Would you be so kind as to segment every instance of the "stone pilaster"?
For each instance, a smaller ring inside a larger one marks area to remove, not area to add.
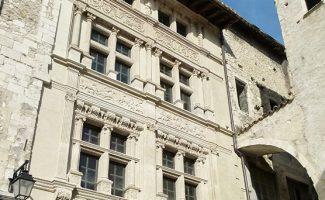
[[[140,50],[141,46],[143,43],[143,41],[139,39],[135,39],[135,43],[132,49],[132,59],[134,63],[131,70],[133,71],[133,75],[131,83],[131,86],[141,91],[143,91],[143,86],[144,82],[141,78],[141,74],[142,76],[144,74],[143,70],[145,70],[141,67],[140,66]]]
[[[116,60],[116,49],[117,39],[117,35],[119,31],[120,30],[114,27],[113,27],[108,41],[109,53],[108,59],[106,72],[110,78],[116,80],[115,64]]]
[[[163,195],[163,172],[161,167],[157,167],[156,172],[156,193],[159,195]],[[163,149],[166,147],[163,144],[159,143],[157,143],[156,146],[156,163],[158,166],[162,166],[162,159]]]
[[[153,82],[158,85],[160,84],[160,59],[162,52],[160,49],[156,48],[155,47],[153,60],[152,67],[152,72],[151,70],[152,76],[151,74],[152,80]]]
[[[107,149],[101,156],[99,160],[98,175],[97,191],[106,194],[111,194],[111,189],[112,183],[111,179],[110,181],[108,176],[109,168],[109,153]],[[113,129],[113,127],[109,125],[105,124],[102,129],[100,135],[100,146],[104,148],[108,148],[109,150],[110,142],[111,132]]]
[[[195,167],[195,175],[200,178],[206,179],[207,178],[206,175],[205,163],[206,159],[204,157],[200,157],[196,160]],[[202,181],[198,184],[197,189],[197,198],[200,199],[206,199],[208,198],[206,189],[207,187],[206,182]]]
[[[92,58],[89,53],[90,49],[90,40],[92,28],[92,22],[95,20],[96,16],[90,13],[87,13],[86,22],[86,24],[84,30],[82,30],[82,35],[80,43],[80,48],[83,52],[82,63],[83,64],[89,68],[91,68]]]
[[[172,77],[174,81],[174,85],[172,89],[173,95],[173,101],[176,106],[180,108],[183,108],[183,101],[181,101],[180,89],[179,76],[179,67],[181,63],[180,61],[176,60],[175,61],[173,65],[172,72]]]
[[[152,70],[152,45],[148,43],[145,45],[146,51],[146,81],[147,79],[144,89],[145,92],[150,94],[155,95],[155,90],[156,86],[154,82],[153,83]]]
[[[192,88],[194,91],[193,95],[194,111],[195,114],[201,117],[204,117],[204,106],[203,93],[203,89],[201,76],[201,72],[195,69],[194,69],[192,74],[193,74],[190,79],[192,87]]]
[[[184,175],[180,175],[176,181],[176,198],[180,200],[184,200],[185,198],[185,182]],[[184,172],[184,160],[185,152],[181,150],[180,150],[176,153],[175,160],[175,170],[182,172]]]

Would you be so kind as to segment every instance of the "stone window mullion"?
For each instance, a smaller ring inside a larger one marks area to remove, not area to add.
[[[109,37],[108,43],[109,49],[109,53],[107,65],[107,69],[106,73],[107,73],[109,77],[115,80],[116,80],[115,64],[116,60],[116,51],[117,39],[117,35],[119,31],[119,30],[114,27],[113,27],[112,31]]]
[[[183,102],[181,100],[179,77],[179,67],[181,63],[180,61],[176,60],[175,60],[172,71],[172,77],[174,82],[173,91],[173,101],[176,106],[180,108],[183,108]]]
[[[163,195],[163,172],[161,167],[157,167],[156,172],[156,184],[157,188],[156,189],[156,193],[159,195]],[[162,166],[162,161],[163,149],[166,147],[162,144],[158,143],[156,145],[156,165],[158,166]]]
[[[79,44],[80,44],[80,49],[81,49],[83,53],[81,63],[85,65],[89,68],[91,68],[92,61],[92,57],[90,55],[90,42],[91,38],[92,22],[96,19],[95,15],[92,14],[88,12],[86,18],[86,22],[84,26],[82,26],[82,28],[81,32],[82,32]]]
[[[130,74],[132,74],[131,81],[131,85],[136,88],[142,91],[143,89],[143,76],[144,74],[143,69],[144,68],[140,67],[140,56],[141,58],[140,52],[141,46],[143,43],[143,41],[139,39],[136,38],[135,40],[135,44],[133,45],[132,50],[131,56],[134,64],[133,65],[131,69],[133,73]]]
[[[110,181],[108,176],[109,166],[109,154],[108,150],[106,150],[101,156],[99,160],[98,175],[97,191],[107,194],[111,194],[111,189],[112,183],[111,179]],[[100,135],[100,146],[106,149],[110,148],[110,143],[111,133],[113,129],[114,128],[109,125],[105,124],[102,129]]]
[[[176,181],[176,199],[185,199],[185,180],[184,175],[182,175],[178,177]],[[175,170],[182,172],[184,172],[184,160],[185,152],[180,150],[176,153],[175,160]]]

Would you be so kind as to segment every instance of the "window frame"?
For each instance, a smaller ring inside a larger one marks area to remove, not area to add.
[[[173,103],[173,94],[172,89],[173,91],[173,85],[168,83],[165,81],[160,81],[160,83],[161,87],[165,89],[164,96],[164,101],[166,101],[170,103]]]
[[[100,143],[100,138],[101,128],[97,126],[93,125],[89,123],[85,123],[83,124],[82,135],[82,141],[84,141],[92,144],[99,145]],[[96,142],[92,142],[91,139],[92,138],[97,138],[97,141]],[[86,134],[85,129],[87,129],[91,131],[92,132],[88,132],[88,134]],[[97,137],[93,135],[93,131],[95,131],[95,134],[97,134]],[[87,135],[88,139],[86,141],[86,137]]]
[[[118,52],[122,54],[123,55],[128,56],[126,57],[131,57],[131,49],[133,49],[124,43],[118,40],[116,44],[116,52]],[[120,47],[122,48],[119,48]]]
[[[118,133],[114,132],[111,133],[110,142],[110,149],[117,152],[125,154],[126,152],[126,147],[127,137]],[[119,146],[122,146],[123,147],[123,151],[118,150]],[[124,142],[123,143],[123,144],[117,142],[118,138],[119,139]],[[113,137],[116,140],[114,141],[113,142]],[[114,149],[113,147],[114,145]]]
[[[188,26],[184,23],[180,21],[176,20],[176,32],[180,35],[184,37],[187,37],[188,33]]]
[[[176,200],[176,182],[175,180],[165,176],[163,176],[163,193],[167,195],[168,196],[167,200]],[[170,190],[169,185],[170,184],[172,184],[172,190]],[[173,195],[171,196],[169,196],[169,192],[173,193]],[[169,184],[166,184],[167,183]]]
[[[195,159],[187,158],[189,157],[184,157],[184,173],[189,174],[195,176],[195,161],[196,163]],[[187,163],[191,163],[191,166],[187,165]]]
[[[197,185],[189,184],[190,183],[185,183],[185,200],[195,200],[197,199],[196,194]],[[188,194],[190,193],[190,189],[189,191],[190,187],[192,189],[194,189],[194,194],[192,195]]]
[[[90,55],[95,58],[92,59],[91,69],[99,73],[100,73],[104,74],[106,70],[107,60],[107,55],[101,52],[96,49],[91,48],[90,51]],[[104,62],[103,63],[99,63],[98,60],[98,56],[101,56],[104,60]],[[102,71],[100,70],[98,70],[98,66],[101,65],[102,65]],[[94,55],[95,54],[97,55]]]
[[[179,75],[179,82],[187,86],[190,86],[190,77],[180,72]]]
[[[103,34],[95,29],[92,29],[91,32],[91,40],[96,42],[105,46],[108,46],[108,39],[109,37],[104,34]],[[94,37],[94,35],[96,35],[97,33],[97,38]],[[104,37],[104,41],[101,41],[101,39],[103,39]]]
[[[236,92],[238,105],[241,111],[248,112],[248,106],[247,89],[247,84],[244,82],[236,78],[235,81]],[[247,104],[246,105],[246,106],[243,105]],[[242,96],[243,95],[245,96]],[[243,102],[244,101],[246,102]]]
[[[128,65],[123,62],[122,62],[118,60],[116,60],[115,65],[115,72],[117,72],[116,79],[117,80],[126,84],[129,84],[130,82],[130,76],[131,66]],[[127,74],[123,73],[120,72],[124,69],[127,69]],[[123,81],[122,76],[126,76],[127,81]],[[119,67],[119,71],[118,69]]]
[[[191,95],[193,94],[190,94],[182,90],[181,91],[180,93],[181,99],[183,102],[183,109],[189,111],[191,111]],[[186,97],[185,99],[183,98]]]
[[[158,20],[159,22],[167,27],[170,27],[171,23],[171,15],[168,14],[158,9]],[[168,23],[165,22],[165,21],[168,16]]]
[[[169,67],[168,65],[161,63],[160,64],[160,73],[161,73],[169,77],[172,77],[172,67]]]
[[[87,153],[81,152],[80,155],[79,167],[79,171],[83,173],[82,177],[81,178],[81,187],[88,189],[95,190],[97,189],[97,182],[99,159],[97,156],[94,156]],[[89,171],[93,171],[95,172],[95,178],[94,182],[89,181],[85,180],[88,176]],[[95,169],[91,168],[89,169],[89,158],[91,158],[95,159],[96,163],[96,165]],[[86,158],[86,166],[84,166],[85,170],[82,170],[83,166],[81,165],[82,163],[83,156],[87,157]],[[93,185],[93,188],[89,186],[88,185],[88,184]],[[86,185],[83,185],[84,184]]]
[[[113,160],[110,160],[109,163],[109,173],[108,171],[109,180],[113,181],[111,188],[111,194],[117,196],[124,197],[125,179],[125,173],[126,167],[125,165],[120,163]],[[121,179],[123,187],[121,188],[116,186],[117,181],[115,180],[117,179]],[[121,167],[122,169],[122,175],[119,175],[116,173],[117,169],[116,167]],[[113,169],[113,165],[115,167],[114,170],[113,174],[111,174],[111,170]],[[121,195],[117,194],[116,193],[116,192],[120,192],[122,193]]]
[[[174,169],[175,167],[175,153],[171,152],[172,151],[163,150],[162,155],[162,165],[169,168]],[[171,158],[173,159],[170,159]]]

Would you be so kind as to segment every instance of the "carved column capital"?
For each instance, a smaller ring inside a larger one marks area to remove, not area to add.
[[[137,47],[141,46],[144,42],[143,40],[136,38],[135,41],[135,46]]]
[[[139,135],[134,133],[130,133],[127,138],[128,140],[132,140],[137,141],[139,136]]]
[[[109,124],[104,124],[104,126],[102,128],[102,132],[105,133],[113,131],[113,126],[112,126]]]
[[[87,8],[86,4],[83,3],[79,1],[76,1],[74,5],[75,5],[74,13],[75,15],[77,14],[81,14],[85,12],[86,10],[86,6]]]
[[[79,121],[84,122],[86,121],[86,116],[82,114],[77,113],[75,116],[75,121]]]
[[[77,98],[75,94],[70,92],[68,92],[67,94],[66,92],[65,98],[66,100],[74,102],[74,100],[75,102]]]
[[[151,43],[146,43],[145,46],[146,50],[148,51],[152,50],[153,46]]]
[[[154,52],[154,56],[159,57],[161,56],[162,52],[163,51],[158,48],[155,48]]]
[[[185,151],[181,150],[178,150],[176,154],[177,157],[184,157],[185,155]]]
[[[88,12],[87,15],[87,21],[90,21],[91,22],[95,20],[96,18],[97,17],[93,14]]]
[[[197,77],[200,77],[201,73],[202,72],[196,69],[193,69],[192,74]]]
[[[201,165],[205,164],[206,158],[204,157],[198,157],[196,160],[196,162],[199,164],[203,164]]]
[[[164,149],[165,148],[165,144],[158,142],[156,142],[156,149]]]
[[[112,27],[112,30],[111,34],[116,36],[119,32],[120,30],[115,27]]]
[[[181,61],[177,60],[175,60],[173,64],[174,67],[179,67],[181,65]]]

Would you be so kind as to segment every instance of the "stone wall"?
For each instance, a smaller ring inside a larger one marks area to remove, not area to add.
[[[238,127],[242,127],[246,124],[250,124],[253,121],[261,117],[263,114],[262,102],[259,87],[262,86],[275,92],[279,95],[285,98],[291,98],[289,94],[290,88],[285,62],[283,63],[279,63],[254,42],[248,41],[242,36],[229,30],[224,30],[224,35],[226,47],[226,56],[228,75],[232,106],[235,124]],[[247,112],[240,109],[237,98],[236,85],[235,81],[236,79],[246,84],[246,97],[248,105],[248,110]]]
[[[28,0],[24,1],[18,0],[5,0],[0,2],[3,4],[0,16],[0,121],[0,194],[6,194],[8,186],[8,178],[12,176],[13,170],[23,163],[24,160],[30,159],[33,140],[39,105],[41,99],[42,87],[43,83],[49,83],[49,77],[48,72],[51,62],[50,54],[53,46],[55,35],[57,19],[59,11],[60,1],[50,0]]]

